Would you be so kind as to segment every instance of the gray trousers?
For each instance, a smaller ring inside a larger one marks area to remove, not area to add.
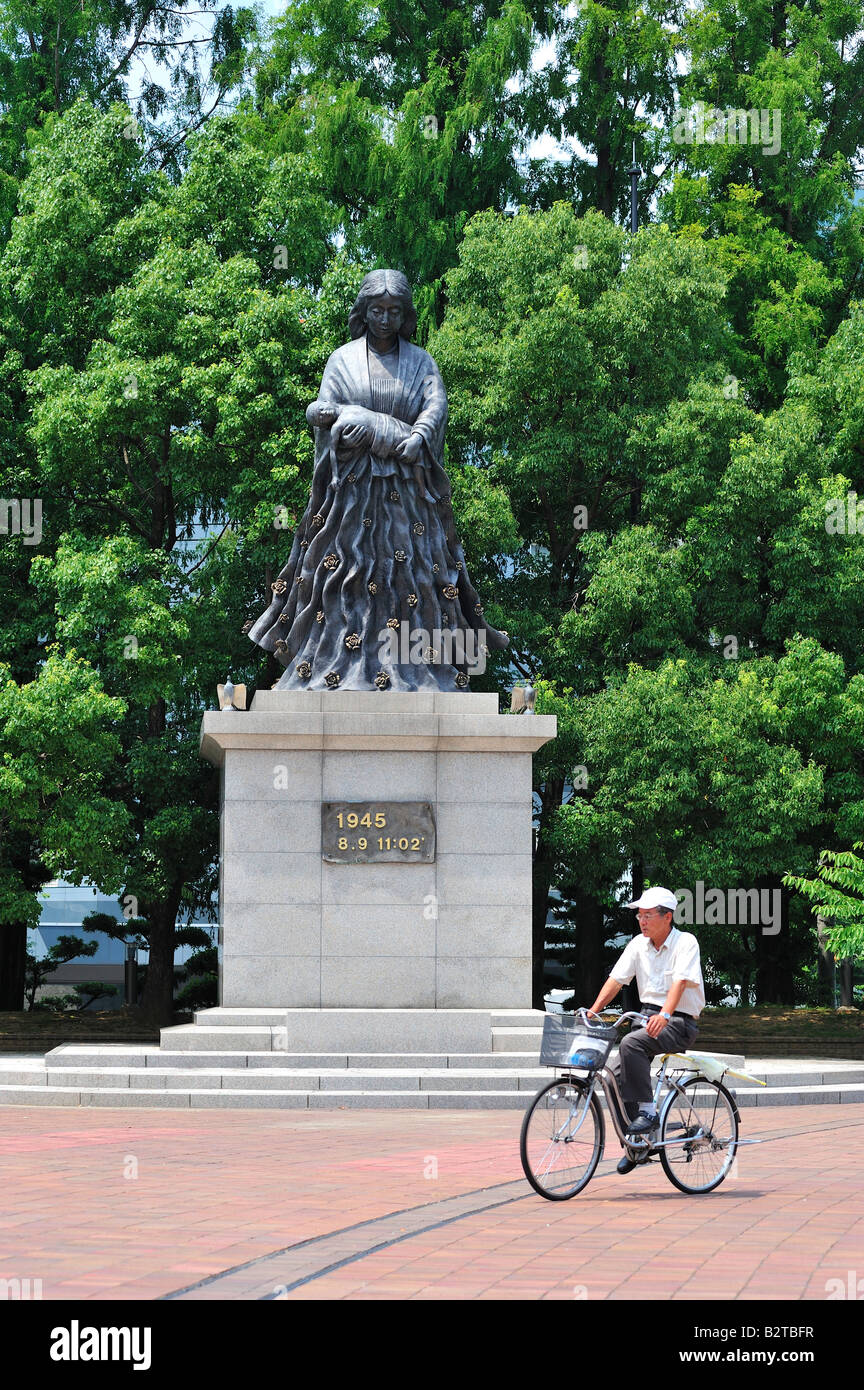
[[[608,1064],[618,1083],[628,1119],[636,1119],[640,1102],[648,1102],[653,1094],[650,1073],[651,1060],[662,1053],[683,1051],[690,1047],[698,1034],[696,1023],[684,1018],[673,1017],[656,1038],[651,1038],[644,1027],[630,1032],[621,1041],[617,1056]]]

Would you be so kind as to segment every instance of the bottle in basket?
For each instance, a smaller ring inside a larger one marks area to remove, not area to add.
[[[598,1041],[584,1036],[575,1037],[570,1057],[568,1059],[570,1065],[579,1068],[595,1069],[603,1059],[606,1051],[605,1046]]]

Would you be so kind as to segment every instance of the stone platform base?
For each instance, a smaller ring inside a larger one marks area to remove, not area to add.
[[[526,1029],[539,1055],[539,1040],[544,1014],[534,1010],[353,1008],[336,1009],[292,1008],[236,1008],[220,1007],[196,1012],[195,1023],[161,1030],[161,1049],[200,1052],[229,1050],[303,1055],[328,1054],[467,1054],[490,1057],[502,1040],[513,1041]]]
[[[220,871],[220,1003],[233,1008],[345,1009],[439,1011],[524,1009],[531,1004],[532,755],[556,735],[555,717],[499,715],[495,693],[310,692],[273,690],[257,692],[250,711],[206,712],[202,722],[201,754],[222,768]],[[362,805],[379,826],[407,826],[405,804],[426,807],[422,833],[400,829],[398,843],[382,830],[353,830],[324,848],[324,808]],[[397,845],[419,856],[404,863],[374,856],[394,853]],[[429,834],[429,859],[418,855]]]
[[[43,1057],[0,1058],[0,1104],[177,1108],[261,1108],[320,1109],[357,1108],[526,1109],[533,1095],[554,1073],[538,1066],[543,1015],[537,1011],[431,1010],[238,1010],[221,1008],[200,1012],[194,1024],[162,1030],[161,1045],[62,1045]],[[864,1102],[864,1066],[860,1062],[786,1061],[745,1063],[747,1071],[768,1082],[767,1089],[733,1078],[730,1086],[740,1106]]]
[[[506,1107],[524,1110],[531,1096],[552,1074],[537,1065],[543,1014],[537,1011],[212,1008],[196,1014],[194,1024],[162,1029],[160,1045],[64,1045],[47,1054],[41,1067],[0,1067],[0,1102],[181,1107],[339,1108],[344,1106],[433,1108]]]

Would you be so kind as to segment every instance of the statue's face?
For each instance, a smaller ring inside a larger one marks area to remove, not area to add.
[[[404,315],[400,301],[394,296],[387,294],[370,300],[367,307],[366,316],[367,326],[372,330],[376,337],[385,338],[398,333],[404,320]]]

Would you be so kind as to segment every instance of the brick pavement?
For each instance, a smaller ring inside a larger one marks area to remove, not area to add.
[[[864,1106],[811,1105],[743,1112],[742,1137],[767,1136],[789,1130],[825,1130],[740,1149],[736,1171],[716,1193],[696,1198],[675,1191],[657,1164],[622,1177],[612,1172],[615,1149],[585,1192],[566,1203],[546,1203],[526,1186],[517,1157],[520,1113],[507,1111],[218,1111],[185,1113],[0,1107],[0,1278],[41,1278],[44,1299],[151,1299],[188,1289],[187,1298],[257,1299],[275,1296],[290,1299],[640,1299],[659,1296],[701,1299],[826,1299],[826,1280],[864,1274]]]

